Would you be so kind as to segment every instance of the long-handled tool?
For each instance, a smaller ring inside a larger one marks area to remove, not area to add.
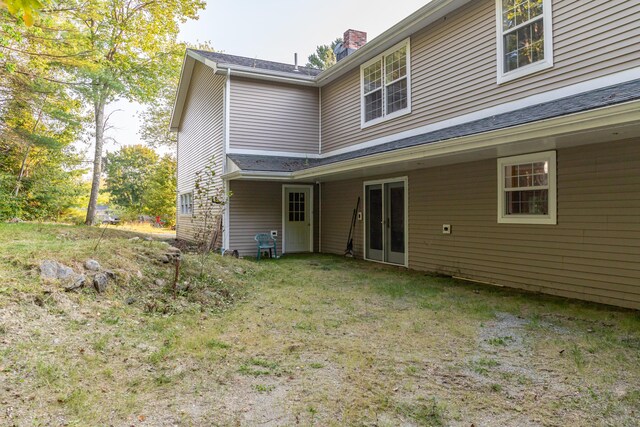
[[[345,256],[354,257],[353,246],[353,238],[355,233],[355,229],[360,201],[360,197],[358,197],[356,207],[353,211],[352,220],[350,226],[348,241],[346,249],[344,254]]]

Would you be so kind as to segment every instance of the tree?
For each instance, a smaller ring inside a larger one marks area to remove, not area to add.
[[[330,46],[328,45],[321,45],[317,46],[315,53],[311,54],[308,58],[308,63],[305,65],[308,67],[324,70],[330,67],[336,63],[336,57],[334,51],[337,45],[342,42],[342,38],[338,38],[332,42]]]
[[[0,9],[0,108],[0,198],[3,202],[0,208],[0,218],[17,216],[26,219],[56,219],[71,206],[79,191],[79,179],[84,172],[80,167],[81,159],[71,146],[81,134],[82,114],[82,105],[59,80],[63,73],[62,64],[66,59],[60,58],[54,62],[44,59],[57,43],[55,31],[47,32],[36,26],[29,28]],[[50,20],[41,18],[41,24],[47,27],[51,24]]]
[[[154,167],[145,194],[143,202],[145,213],[152,216],[159,216],[165,221],[166,225],[174,225],[176,216],[177,184],[177,162],[173,157],[166,155],[161,158]]]
[[[176,43],[180,23],[188,19],[197,19],[197,12],[206,4],[201,0],[92,0],[88,3],[81,3],[77,0],[69,0],[68,18],[76,30],[67,36],[74,39],[69,54],[77,55],[80,60],[69,69],[79,84],[73,85],[80,96],[92,107],[94,122],[94,137],[95,147],[91,191],[85,224],[91,225],[94,219],[102,169],[102,157],[105,131],[109,118],[105,116],[106,105],[120,98],[125,98],[145,104],[153,101],[166,85],[173,85],[173,71],[165,65],[172,62],[174,56],[182,56],[183,49]]]
[[[145,194],[154,173],[154,169],[158,160],[158,155],[150,148],[140,145],[122,147],[118,152],[107,154],[105,164],[106,176],[106,187],[110,195],[110,200],[130,213],[139,214],[143,212]]]

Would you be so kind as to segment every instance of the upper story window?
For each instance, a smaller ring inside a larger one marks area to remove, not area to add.
[[[556,151],[545,152],[498,159],[498,223],[539,224],[556,224]]]
[[[498,83],[504,82],[530,74],[553,66],[553,52],[551,12],[551,0],[497,0]]]
[[[364,127],[410,112],[411,104],[410,75],[410,53],[409,38],[361,66],[361,126]]]

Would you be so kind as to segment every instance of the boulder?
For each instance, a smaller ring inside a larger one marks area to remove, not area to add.
[[[162,254],[157,257],[157,260],[163,263],[168,263],[170,262],[170,258],[166,254]]]
[[[86,282],[86,277],[84,274],[80,274],[75,277],[73,281],[69,282],[64,288],[65,292],[70,292],[78,290],[85,286]]]
[[[98,261],[93,259],[88,259],[84,264],[85,269],[89,270],[90,271],[99,271],[100,269],[100,265]]]
[[[57,279],[58,265],[56,261],[49,260],[45,260],[41,262],[40,266],[41,278],[46,279]]]
[[[95,290],[99,293],[103,293],[106,291],[108,283],[108,277],[106,274],[102,273],[97,273],[93,278],[93,283]]]

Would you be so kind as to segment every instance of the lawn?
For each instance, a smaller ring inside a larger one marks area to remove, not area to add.
[[[259,262],[217,256],[185,255],[176,297],[169,285],[174,267],[154,261],[154,256],[167,248],[160,242],[130,239],[133,233],[108,230],[94,251],[102,229],[33,224],[0,224],[0,425],[103,425],[126,426],[294,425],[559,426],[637,425],[640,414],[640,313],[610,307],[480,285],[335,256],[319,255],[297,256]],[[90,256],[115,272],[116,280],[102,296],[91,290],[65,292],[56,283],[41,283],[37,269],[41,259],[54,259],[76,268]]]

